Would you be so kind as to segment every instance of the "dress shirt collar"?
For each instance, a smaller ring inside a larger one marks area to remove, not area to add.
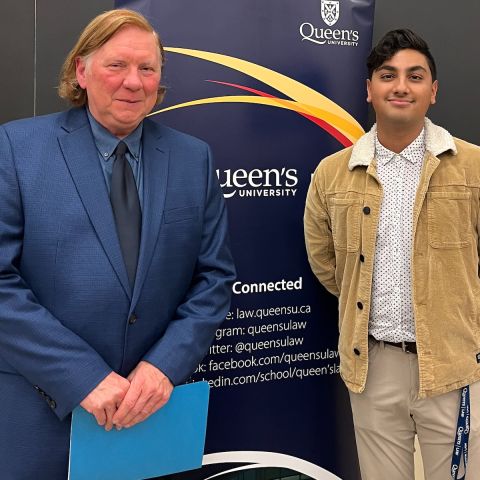
[[[426,149],[425,138],[425,128],[423,128],[417,138],[403,150],[398,155],[414,164],[415,164],[424,157]],[[395,157],[396,153],[388,149],[379,142],[377,134],[375,134],[375,155],[379,164],[386,165],[391,159]]]
[[[96,146],[103,159],[107,161],[112,155],[120,140],[112,134],[95,119],[87,108],[86,109],[92,132]],[[123,140],[127,146],[131,157],[138,161],[140,158],[142,132],[143,130],[143,122],[141,122],[135,130],[126,137]]]

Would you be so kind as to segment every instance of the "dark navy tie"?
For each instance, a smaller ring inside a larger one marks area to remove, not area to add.
[[[137,189],[134,176],[130,165],[125,155],[127,148],[124,142],[120,141],[115,150],[115,158],[113,166],[111,181],[110,198],[115,220],[117,232],[131,288],[133,289],[138,260],[140,242],[141,222],[141,211]]]

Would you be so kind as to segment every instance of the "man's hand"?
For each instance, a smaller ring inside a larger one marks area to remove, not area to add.
[[[117,427],[130,427],[144,420],[167,403],[173,390],[173,386],[169,379],[158,368],[147,362],[141,361],[127,378],[130,382],[130,387],[113,418],[113,424]]]
[[[104,426],[107,431],[111,430],[113,426],[113,418],[117,408],[121,403],[128,391],[130,386],[130,382],[116,373],[112,372],[90,392],[80,404],[85,410],[94,415],[99,425]]]

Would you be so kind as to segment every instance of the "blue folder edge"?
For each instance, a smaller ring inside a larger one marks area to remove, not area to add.
[[[95,417],[79,407],[73,411],[71,427],[69,469],[68,480],[141,480],[198,468],[202,466],[208,412],[209,386],[207,382],[198,382],[179,386],[174,389],[168,403],[143,422],[128,429],[106,431],[96,423]]]

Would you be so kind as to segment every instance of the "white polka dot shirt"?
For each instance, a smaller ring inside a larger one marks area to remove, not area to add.
[[[415,341],[415,324],[412,297],[411,264],[414,202],[419,183],[425,152],[425,133],[423,129],[419,136],[398,155],[381,145],[377,137],[375,143],[375,154],[377,162],[377,174],[383,189],[383,197],[376,240],[376,245],[372,287],[372,294],[369,325],[369,333],[379,340],[394,342]]]

